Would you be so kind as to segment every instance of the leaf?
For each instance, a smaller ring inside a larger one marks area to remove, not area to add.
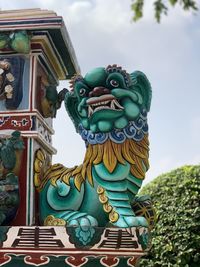
[[[179,1],[177,0],[169,0],[169,1],[172,6],[176,6],[174,5]]]
[[[153,4],[154,8],[154,15],[157,22],[160,23],[162,15],[167,15],[168,13],[168,8],[167,1],[171,6],[175,6],[177,4],[181,5],[184,11],[196,11],[198,10],[197,1],[191,0],[167,0],[169,1],[163,0],[154,0]],[[132,0],[131,8],[134,14],[133,17],[133,21],[137,21],[143,17],[143,12],[145,0]]]
[[[132,3],[131,8],[134,12],[134,15],[133,20],[136,21],[140,19],[141,17],[142,19],[143,13],[144,0],[133,0],[133,5]]]
[[[183,9],[186,10],[190,10],[190,9],[194,10],[198,10],[196,2],[192,0],[182,0],[180,1],[183,6]]]
[[[167,15],[168,8],[166,6],[163,2],[162,0],[156,0],[154,3],[154,5],[155,17],[158,23],[160,23],[162,13],[163,14]]]

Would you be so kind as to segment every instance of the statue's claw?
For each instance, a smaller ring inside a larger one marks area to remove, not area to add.
[[[82,218],[73,219],[70,221],[68,221],[67,226],[79,226],[83,227],[98,226],[98,224],[97,220],[93,217],[89,215],[85,215],[85,216],[80,217]]]
[[[112,224],[118,227],[126,228],[131,227],[147,227],[149,226],[147,221],[144,217],[128,216],[120,216],[117,222],[116,222]]]

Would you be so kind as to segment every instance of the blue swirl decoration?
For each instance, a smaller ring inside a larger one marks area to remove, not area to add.
[[[138,130],[135,135],[134,138],[134,140],[139,141],[141,141],[144,137],[144,133],[140,130]]]
[[[135,121],[133,123],[135,128],[139,130],[142,129],[144,122],[144,120],[140,117]]]
[[[95,134],[90,131],[89,130],[87,137],[87,142],[91,144],[96,144],[97,140],[96,142],[96,134]]]
[[[128,138],[132,138],[136,133],[137,130],[136,129],[132,123],[128,123],[130,124],[125,128],[124,127],[123,131]]]
[[[78,128],[78,130],[81,136],[84,141],[88,141],[87,140],[88,131],[85,129],[84,128],[81,123]]]
[[[104,133],[97,133],[96,135],[96,139],[99,144],[103,144],[108,138],[108,135]]]
[[[110,132],[106,133],[92,133],[90,130],[86,130],[80,123],[79,128],[79,132],[82,138],[86,143],[87,144],[102,144],[108,140],[109,139],[114,142],[119,144],[124,142],[127,139],[132,139],[136,141],[140,141],[143,139],[144,135],[148,133],[147,114],[147,113],[144,109],[136,121],[131,121],[125,128],[120,130],[118,129],[114,129]]]
[[[144,133],[145,134],[149,133],[148,132],[148,126],[147,122],[146,122],[143,127],[142,130]]]
[[[123,131],[116,129],[113,130],[109,133],[108,133],[110,140],[116,143],[122,143],[126,140],[126,136]]]

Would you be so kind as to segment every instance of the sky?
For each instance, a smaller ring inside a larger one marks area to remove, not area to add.
[[[0,9],[39,8],[53,10],[59,15],[63,17],[77,56],[83,76],[94,67],[105,67],[110,64],[116,64],[120,65],[129,72],[137,70],[143,71],[151,82],[153,93],[152,105],[149,115],[150,157],[150,169],[147,173],[145,184],[159,175],[186,164],[200,164],[200,158],[200,50],[200,12],[195,14],[185,12],[178,6],[170,10],[168,16],[162,18],[161,24],[157,24],[153,16],[152,1],[148,0],[144,12],[144,18],[135,24],[131,19],[133,14],[130,9],[131,0],[21,0],[15,0],[5,1],[0,0]],[[58,152],[53,158],[54,163],[58,162],[70,167],[80,164],[83,159],[85,151],[84,143],[75,130],[63,106],[58,112],[57,117],[54,121],[55,136],[53,138],[53,144]],[[66,81],[61,81],[59,90],[69,85]]]

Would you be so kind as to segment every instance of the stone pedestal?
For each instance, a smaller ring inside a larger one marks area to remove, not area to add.
[[[144,255],[148,245],[149,239],[149,234],[147,228],[97,228],[99,227],[93,228],[67,227],[21,227],[0,227],[0,266],[10,267],[13,266],[18,266],[22,267],[26,266],[71,267],[98,267],[102,266],[109,267],[119,266],[120,267],[133,266],[135,267],[141,256]]]

